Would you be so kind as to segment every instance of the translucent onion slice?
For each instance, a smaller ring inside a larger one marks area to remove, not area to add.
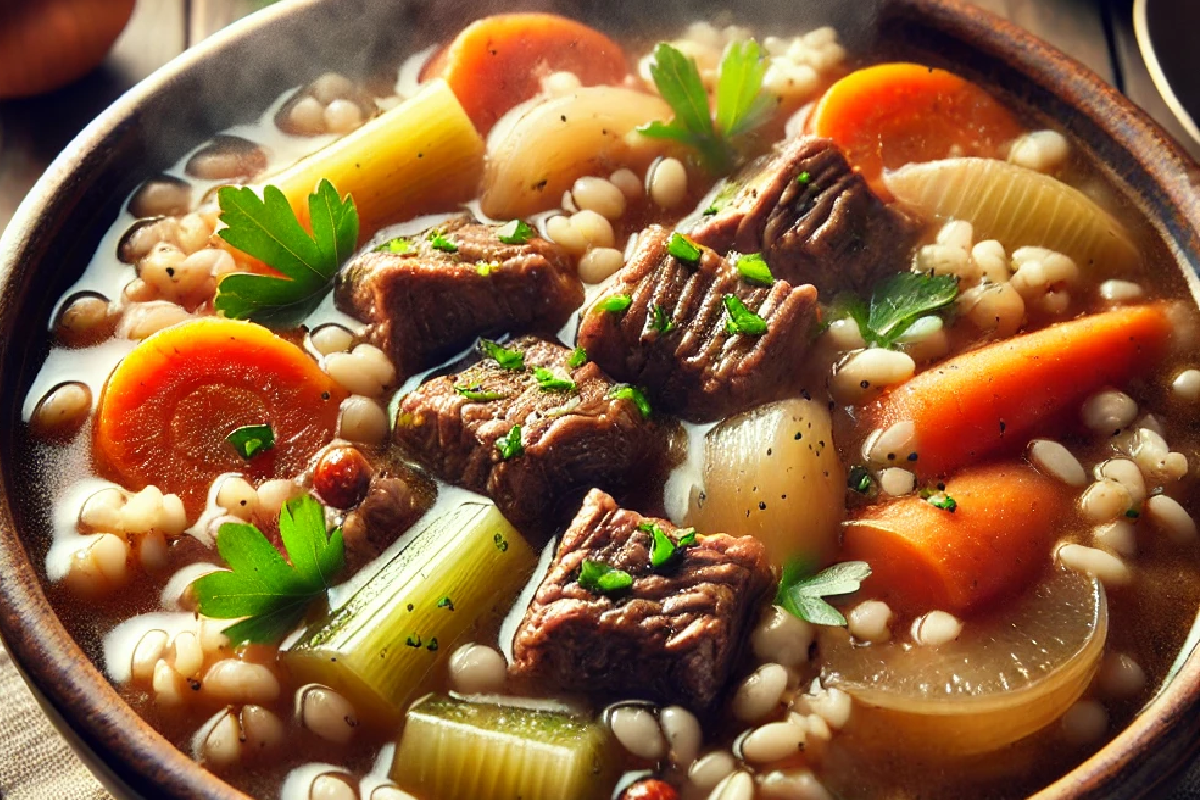
[[[1123,273],[1139,264],[1140,256],[1124,226],[1081,192],[1055,178],[999,160],[976,158],[957,158],[910,165],[884,173],[884,184],[900,203],[923,217],[966,220],[974,226],[977,239],[998,239],[1009,252],[1023,246],[1043,246],[1070,256],[1085,273],[1107,275]]]
[[[557,207],[564,193],[577,178],[587,175],[606,175],[617,166],[628,166],[640,172],[671,144],[642,137],[634,129],[651,121],[672,119],[673,111],[660,97],[624,87],[584,87],[571,94],[517,107],[498,123],[489,136],[481,209],[493,219],[514,219]]]
[[[861,647],[851,643],[844,629],[827,630],[820,641],[825,683],[843,688],[858,702],[852,719],[855,735],[888,748],[904,747],[921,752],[964,756],[992,751],[1032,734],[1060,717],[1084,692],[1097,669],[1106,638],[1108,619],[1104,590],[1093,578],[1065,570],[1057,571],[1010,605],[987,618],[968,620],[959,639],[941,646],[914,646],[911,641]]]
[[[828,562],[836,549],[838,529],[845,515],[846,476],[834,446],[831,415],[825,403],[797,398],[768,404],[727,419],[706,435],[702,494],[694,493],[685,523],[703,532],[756,536],[766,545],[774,563],[780,564],[793,557],[804,559],[813,569]]]

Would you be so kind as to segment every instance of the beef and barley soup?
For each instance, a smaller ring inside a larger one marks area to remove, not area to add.
[[[48,508],[44,569],[51,597],[74,634],[132,706],[178,747],[249,795],[286,800],[697,800],[1018,797],[1049,784],[1110,740],[1165,681],[1200,599],[1195,511],[1200,389],[1196,315],[1177,267],[1147,222],[1084,150],[1045,121],[941,68],[851,59],[828,27],[780,37],[698,21],[669,42],[621,44],[574,20],[533,13],[486,17],[382,79],[329,73],[284,95],[256,122],[225,130],[138,188],[50,324],[55,343],[25,402],[30,464]]]

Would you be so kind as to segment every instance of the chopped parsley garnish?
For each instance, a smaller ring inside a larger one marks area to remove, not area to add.
[[[652,306],[652,318],[651,322],[652,328],[660,334],[664,334],[674,329],[675,325],[668,316],[665,310],[661,305],[656,304]]]
[[[459,249],[458,244],[449,238],[439,229],[435,228],[429,232],[427,237],[431,247],[436,250],[450,254],[457,253]]]
[[[273,449],[275,442],[274,432],[269,424],[241,426],[229,434],[226,439],[242,459],[249,460],[258,454]]]
[[[749,282],[765,286],[772,286],[775,280],[768,265],[762,255],[757,253],[740,255],[735,262],[735,266],[740,275]]]
[[[648,521],[644,521],[638,525],[638,529],[650,534],[652,539],[650,554],[651,565],[653,569],[657,570],[667,565],[686,548],[695,545],[696,539],[695,530],[690,528],[678,531],[680,537],[674,542],[658,524]]]
[[[633,578],[628,572],[611,567],[601,562],[585,559],[582,563],[578,582],[580,586],[591,591],[596,591],[607,594],[612,594],[624,592],[632,586]]]
[[[927,501],[933,506],[947,511],[951,513],[955,512],[957,508],[957,504],[954,498],[942,492],[928,496]]]
[[[582,347],[577,346],[573,351],[567,362],[568,367],[575,369],[580,367],[588,362],[588,356],[586,350]]]
[[[956,276],[903,272],[894,275],[874,290],[868,305],[857,298],[839,297],[829,315],[829,319],[852,318],[857,322],[862,336],[871,346],[892,347],[908,328],[919,318],[939,310],[953,302],[958,292],[958,282]]]
[[[436,606],[439,608],[444,608],[451,612],[455,611],[454,604],[449,596],[443,596],[437,601]]]
[[[742,186],[733,180],[728,180],[723,182],[713,197],[710,203],[702,212],[703,216],[713,216],[724,210],[732,201],[737,196]]]
[[[282,640],[304,617],[311,603],[324,594],[345,564],[341,528],[327,532],[323,507],[308,494],[286,501],[279,514],[280,536],[287,554],[286,559],[255,526],[247,523],[224,523],[219,529],[216,542],[218,552],[231,570],[209,573],[193,582],[199,612],[205,616],[222,619],[245,618],[223,630],[234,647],[244,644],[270,644]]]
[[[811,174],[807,171],[803,171],[796,177],[796,182],[802,186],[806,186],[811,183]]]
[[[702,165],[713,175],[729,173],[738,159],[733,140],[769,121],[776,106],[774,99],[761,91],[768,60],[756,41],[750,39],[731,43],[727,48],[720,64],[720,73],[715,96],[715,115],[710,108],[707,90],[694,60],[668,44],[660,43],[655,47],[650,66],[651,76],[659,93],[675,113],[670,123],[657,121],[637,129],[649,138],[674,140],[697,150]]]
[[[534,236],[535,232],[532,226],[520,219],[516,219],[507,223],[497,231],[497,236],[502,243],[510,245],[521,245],[525,244]]]
[[[622,384],[615,387],[611,390],[608,396],[614,399],[622,399],[633,401],[644,418],[648,418],[652,412],[651,407],[643,392],[638,388],[634,386],[626,384]]]
[[[261,198],[249,187],[222,186],[217,193],[220,212],[219,221],[225,225],[217,234],[229,245],[267,264],[285,277],[245,273],[228,274],[218,284],[213,306],[217,312],[231,319],[246,319],[283,326],[295,325],[310,313],[330,290],[337,271],[356,249],[359,230],[359,217],[353,200],[348,194],[343,199],[328,180],[322,179],[308,201],[312,235],[302,227],[282,191],[273,185],[264,185]]]
[[[761,317],[747,309],[741,299],[732,294],[726,294],[722,300],[729,315],[725,325],[726,332],[730,334],[762,335],[766,333],[768,329],[767,323]]]
[[[500,268],[501,264],[497,261],[492,261],[488,262],[483,260],[476,262],[476,272],[483,277],[488,277],[491,273]]]
[[[836,564],[814,575],[807,575],[807,566],[803,561],[793,559],[785,565],[776,596],[775,602],[793,615],[812,624],[842,626],[847,624],[845,616],[822,598],[849,594],[858,590],[863,582],[872,573],[869,564],[861,561],[844,562]]]
[[[859,464],[851,467],[848,474],[848,487],[852,490],[861,494],[867,494],[870,490],[873,484],[873,480],[868,470]]]
[[[411,241],[405,237],[396,237],[374,248],[374,252],[382,252],[400,255],[406,255],[414,253],[415,249]]]
[[[541,390],[551,392],[570,392],[576,390],[576,385],[573,380],[557,375],[549,369],[539,367],[534,372],[535,377]]]
[[[689,264],[697,264],[702,256],[702,249],[687,237],[675,231],[670,237],[667,248],[669,254],[679,260]]]
[[[1125,517],[1133,519],[1140,517],[1140,511],[1136,508],[1131,508],[1125,511]]]
[[[467,385],[454,385],[455,392],[474,402],[487,402],[507,398],[507,394],[483,390],[479,383]]]
[[[632,302],[631,296],[627,294],[617,294],[606,297],[597,304],[596,308],[602,312],[623,313],[629,308]]]
[[[525,367],[523,351],[505,347],[492,340],[486,339],[480,339],[479,348],[484,355],[496,361],[501,368],[512,371],[522,371]]]
[[[507,435],[497,440],[496,446],[503,460],[507,460],[511,458],[523,455],[524,451],[522,440],[522,431],[520,425],[514,425],[509,431]]]

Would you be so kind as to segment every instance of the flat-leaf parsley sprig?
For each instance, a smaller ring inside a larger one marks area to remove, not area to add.
[[[310,496],[304,495],[286,502],[281,509],[279,519],[280,534],[288,557],[287,561],[255,526],[247,523],[224,523],[217,533],[217,550],[231,570],[208,573],[192,583],[201,615],[219,619],[244,618],[223,630],[232,645],[276,643],[281,640],[302,620],[313,601],[324,595],[344,565],[344,549],[341,528],[327,532],[323,506]]]
[[[749,39],[732,43],[723,54],[715,98],[715,119],[702,78],[694,60],[667,43],[659,43],[655,48],[649,69],[656,88],[676,114],[668,124],[657,120],[637,129],[646,137],[677,141],[696,150],[704,168],[714,175],[728,174],[736,164],[737,154],[733,141],[769,121],[776,104],[775,99],[761,90],[768,60],[756,40]]]
[[[856,591],[871,573],[870,567],[866,562],[856,561],[838,563],[813,575],[809,575],[805,563],[794,559],[784,567],[775,602],[793,615],[812,624],[838,626],[848,624],[843,614],[827,602],[824,597],[845,595]]]
[[[261,199],[250,187],[223,187],[218,190],[219,220],[226,225],[217,234],[231,246],[265,263],[287,277],[243,273],[230,274],[220,281],[214,303],[215,310],[230,318],[285,325],[297,323],[312,311],[330,289],[338,268],[354,253],[359,233],[359,217],[353,200],[348,194],[343,199],[328,180],[323,179],[308,199],[311,235],[303,228],[282,191],[273,185],[264,185]]]

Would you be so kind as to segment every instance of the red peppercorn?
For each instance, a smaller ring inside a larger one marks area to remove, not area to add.
[[[625,789],[621,796],[621,800],[678,800],[679,794],[673,786],[659,779],[650,778],[638,781]]]
[[[328,450],[321,455],[314,469],[313,480],[313,488],[325,504],[341,509],[348,509],[354,507],[365,497],[370,486],[371,476],[371,468],[365,457],[354,447],[336,447]]]

